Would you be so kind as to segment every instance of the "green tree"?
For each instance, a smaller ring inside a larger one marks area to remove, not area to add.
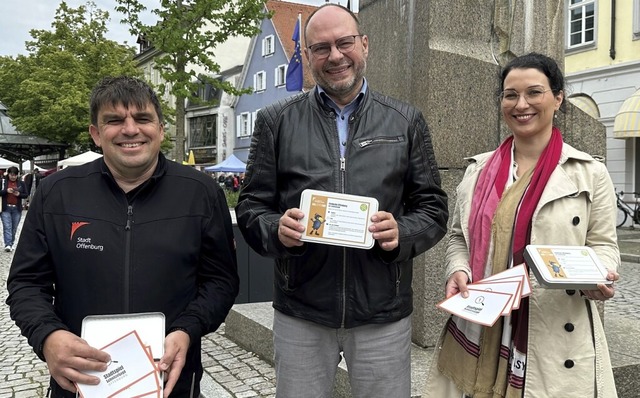
[[[71,153],[93,148],[93,143],[88,132],[89,122],[89,97],[92,88],[102,77],[116,75],[142,76],[134,61],[135,49],[105,38],[109,16],[108,12],[98,9],[94,2],[87,2],[85,6],[71,8],[63,0],[57,9],[51,30],[30,30],[33,40],[26,42],[27,55],[0,57],[0,98],[7,106],[13,123],[19,131],[56,141],[73,144]]]
[[[175,96],[176,160],[179,164],[184,160],[185,122],[185,99],[191,97],[200,84],[207,83],[230,94],[239,95],[248,91],[236,89],[231,83],[198,75],[191,66],[197,66],[204,70],[204,75],[214,76],[220,72],[215,53],[217,44],[225,42],[228,38],[240,36],[251,37],[259,34],[259,22],[270,14],[264,12],[264,0],[161,0],[159,9],[152,10],[160,22],[154,25],[144,25],[138,16],[147,9],[137,0],[116,0],[119,5],[115,9],[124,14],[123,23],[129,24],[131,33],[143,35],[161,55],[155,61],[156,67],[165,83],[158,88],[163,94],[167,89]]]

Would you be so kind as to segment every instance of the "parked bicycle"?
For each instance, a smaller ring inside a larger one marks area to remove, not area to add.
[[[628,217],[631,217],[632,225],[636,224],[640,224],[640,201],[638,200],[640,193],[635,192],[631,193],[634,195],[635,199],[633,206],[629,204],[623,200],[624,194],[623,190],[616,193],[618,212],[617,213],[617,227],[620,227],[626,223]]]

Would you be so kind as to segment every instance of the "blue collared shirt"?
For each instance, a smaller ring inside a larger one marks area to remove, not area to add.
[[[328,95],[320,86],[317,86],[318,91],[325,105],[333,109],[336,113],[336,123],[339,137],[340,151],[340,156],[343,157],[345,156],[349,127],[348,123],[350,115],[357,109],[361,102],[368,87],[366,79],[365,78],[360,92],[351,102],[341,109]]]

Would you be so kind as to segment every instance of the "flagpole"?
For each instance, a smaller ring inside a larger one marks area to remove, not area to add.
[[[303,31],[301,13],[299,11],[298,16],[299,36],[298,41],[300,48],[300,62],[302,59],[302,45]],[[304,91],[304,73],[302,73],[302,79],[301,90],[299,91]]]

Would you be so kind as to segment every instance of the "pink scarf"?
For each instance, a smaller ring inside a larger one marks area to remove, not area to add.
[[[472,272],[472,280],[477,281],[484,278],[485,268],[491,236],[491,227],[495,211],[505,189],[511,166],[511,151],[513,136],[509,136],[492,155],[479,176],[472,200],[471,213],[469,223],[470,249],[470,265]],[[561,132],[554,126],[549,143],[542,153],[535,167],[531,182],[524,196],[519,209],[514,229],[513,246],[513,264],[522,264],[524,247],[528,244],[531,227],[531,218],[549,178],[559,162],[563,142]]]
[[[492,224],[496,210],[505,190],[510,173],[513,136],[509,136],[500,146],[490,158],[479,176],[472,200],[471,213],[469,222],[470,250],[470,265],[474,282],[484,278],[486,264],[492,231]],[[553,126],[550,141],[540,156],[533,171],[530,182],[520,202],[515,219],[513,230],[511,249],[513,264],[519,264],[524,261],[523,254],[525,246],[529,243],[533,214],[548,181],[560,160],[563,142],[560,130]],[[511,339],[514,349],[526,356],[528,341],[528,299],[523,299],[519,309],[511,313]],[[508,385],[516,391],[522,391],[524,380],[508,372]],[[509,264],[492,264],[493,269],[504,270]],[[509,244],[506,242],[496,242],[496,244]]]

